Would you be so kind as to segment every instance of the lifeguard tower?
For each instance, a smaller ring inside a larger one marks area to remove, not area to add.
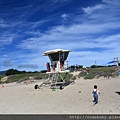
[[[53,50],[52,50],[44,52],[43,56],[48,56],[50,60],[51,61],[46,64],[47,70],[46,74],[48,74],[49,78],[48,76],[48,81],[52,83],[50,85],[51,87],[56,86],[62,86],[60,85],[65,86],[63,85],[67,84],[65,80],[66,77],[70,71],[68,69],[67,71],[68,64],[67,66],[67,61],[66,61],[69,54],[69,52],[71,52],[70,50],[57,49]],[[58,83],[58,79],[59,77],[60,81]],[[64,76],[61,75],[63,72]],[[37,87],[36,88],[37,90]]]
[[[67,72],[69,71],[65,69],[67,69],[67,63],[66,62],[69,52],[72,52],[69,50],[55,49],[57,50],[52,50],[44,52],[43,56],[48,56],[51,62],[51,63],[48,63],[46,64],[47,68],[47,73],[48,73],[51,72],[49,73],[62,72]],[[49,65],[51,64],[51,66]]]

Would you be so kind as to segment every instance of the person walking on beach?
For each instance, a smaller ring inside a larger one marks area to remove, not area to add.
[[[93,102],[96,104],[98,103],[98,94],[100,94],[100,93],[97,89],[97,85],[94,85],[94,88],[92,92],[94,98]]]

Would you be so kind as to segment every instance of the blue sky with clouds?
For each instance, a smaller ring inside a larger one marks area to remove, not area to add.
[[[98,65],[107,65],[108,62],[113,60],[114,56],[119,58],[120,54],[120,0],[22,0],[24,1],[18,0],[0,0],[0,70],[6,70],[12,68],[20,70],[33,71],[46,69],[46,64],[49,60],[48,57],[42,55],[45,51],[53,49],[68,49],[72,51],[69,55],[68,60],[68,64],[71,65],[77,64],[82,65],[89,66],[93,65],[96,61]]]

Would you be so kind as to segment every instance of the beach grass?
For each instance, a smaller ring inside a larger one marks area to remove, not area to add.
[[[30,77],[33,77],[34,79],[34,77],[38,79],[41,79],[45,77],[46,76],[42,73],[23,73],[25,74],[20,74],[12,75],[8,76],[7,82],[6,80],[5,83],[19,82],[21,82],[25,81],[30,80]]]
[[[103,67],[99,68],[94,68],[84,69],[76,76],[78,77],[75,76],[71,73],[66,73],[68,74],[62,73],[61,72],[61,76],[56,77],[55,80],[56,78],[58,82],[65,78],[65,80],[66,82],[72,80],[76,80],[76,78],[79,77],[77,78],[83,77],[85,79],[90,79],[104,77],[108,78],[110,77],[114,77],[118,75],[117,68],[118,67]],[[6,83],[19,82],[17,83],[30,80],[32,80],[29,78],[33,77],[31,78],[35,80],[48,79],[48,77],[50,77],[52,78],[52,75],[50,76],[48,74],[39,72],[35,73],[30,72],[32,73],[17,74],[8,76],[8,79],[5,81],[4,82],[0,81],[0,83]],[[0,78],[1,79],[6,76],[1,75]]]
[[[6,83],[19,82],[17,83],[21,82],[24,82],[29,80],[32,80],[30,78],[32,78],[33,81],[33,78],[35,80],[48,79],[49,75],[44,73],[23,73],[25,74],[21,74],[11,75],[7,77],[9,78],[5,81],[4,82],[0,81],[0,83]],[[69,81],[70,79],[75,80],[75,76],[74,78],[73,75],[68,73],[69,74],[62,73],[60,78],[60,76],[59,76],[56,78],[54,79],[57,79],[58,82],[62,80],[60,79],[64,79],[65,77],[65,81]],[[51,78],[53,77],[51,76],[50,76]],[[1,76],[0,80],[2,78]]]
[[[84,77],[84,79],[92,79],[96,77],[99,77],[97,78],[101,77],[105,77],[109,78],[110,77],[114,77],[118,75],[116,69],[113,67],[105,67],[101,68],[93,68],[87,69],[85,72],[85,70],[80,73],[79,72],[79,77]]]

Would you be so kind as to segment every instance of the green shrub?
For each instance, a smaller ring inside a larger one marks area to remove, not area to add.
[[[6,77],[4,75],[0,75],[0,80],[4,77]]]
[[[87,75],[87,72],[81,71],[83,72],[79,73],[78,77],[83,77]]]
[[[88,79],[92,79],[96,76],[97,76],[109,77],[107,78],[112,77],[115,76],[113,74],[115,71],[115,69],[111,67],[112,68],[106,67],[102,68],[104,67],[100,68],[90,68],[89,70],[89,74],[88,74],[83,78]]]
[[[74,76],[73,75],[72,80],[76,80],[76,76]]]
[[[35,75],[34,79],[38,80],[43,78],[40,76],[36,76]]]
[[[66,73],[59,74],[61,75],[61,77],[59,75],[57,81],[60,82],[62,79],[65,79],[66,83],[67,81],[70,81],[71,78],[72,78],[73,75],[68,73],[66,74]],[[61,77],[62,77],[62,78]]]
[[[92,79],[96,76],[93,74],[88,74],[83,78],[86,79]]]

